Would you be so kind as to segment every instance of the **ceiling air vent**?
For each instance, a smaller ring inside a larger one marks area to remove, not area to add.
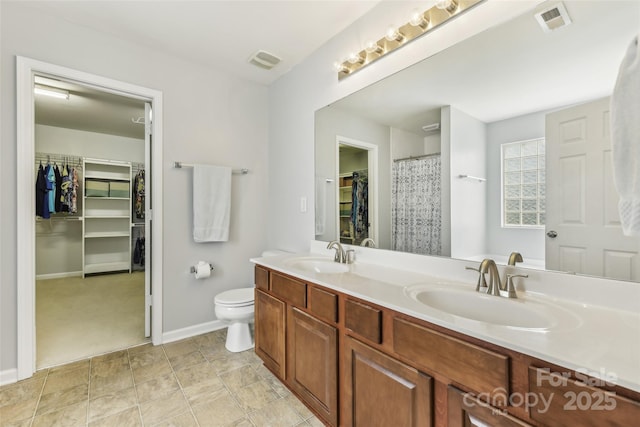
[[[550,32],[567,25],[571,24],[571,19],[562,3],[558,3],[552,7],[546,9],[536,14],[535,17],[542,28],[544,32]]]
[[[433,123],[433,124],[422,126],[423,131],[426,132],[434,132],[439,130],[440,128],[440,123]]]
[[[262,50],[258,50],[249,58],[248,62],[254,65],[264,69],[269,70],[278,64],[282,59],[268,52]]]

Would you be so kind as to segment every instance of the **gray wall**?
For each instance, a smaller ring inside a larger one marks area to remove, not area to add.
[[[253,281],[253,269],[249,259],[266,248],[266,206],[268,202],[267,114],[268,96],[267,88],[197,64],[53,17],[37,13],[20,2],[0,2],[1,100],[0,166],[3,206],[11,206],[16,199],[16,85],[15,56],[19,55],[163,91],[164,167],[162,171],[164,182],[164,246],[162,255],[164,288],[163,293],[163,327],[166,332],[214,321],[213,297],[223,290],[251,285]],[[233,178],[230,241],[226,243],[196,244],[191,237],[192,223],[191,171],[187,169],[172,169],[172,162],[176,160],[250,168],[250,174]],[[20,213],[5,207],[0,228],[0,249],[2,256],[0,270],[0,371],[16,368],[16,284],[17,278],[15,249],[17,240],[16,219]],[[211,261],[216,268],[213,278],[197,282],[189,273],[189,266],[199,260]],[[288,183],[295,182],[293,175],[288,173]]]
[[[479,182],[475,180],[458,178],[460,174],[478,177],[486,177],[486,124],[454,107],[450,107],[450,142],[451,224],[451,257],[456,258],[464,258],[486,252],[486,232],[485,227],[487,182]]]
[[[530,259],[545,260],[545,244],[544,229],[533,229],[501,228],[501,171],[500,150],[501,144],[543,137],[545,136],[545,117],[547,110],[491,123],[487,125],[487,226],[487,249],[489,254],[507,255],[513,251],[519,251],[523,256],[525,260]]]
[[[390,196],[391,192],[390,183],[390,143],[389,139],[390,131],[389,127],[355,116],[334,108],[325,108],[318,111],[315,115],[316,140],[315,145],[315,154],[317,158],[315,175],[320,178],[336,176],[335,164],[336,156],[336,135],[378,145],[378,175],[379,215],[378,222],[379,232],[377,242],[379,247],[390,248],[390,228],[391,224],[390,213]],[[336,239],[336,217],[337,211],[335,207],[336,195],[336,185],[327,184],[325,215],[326,215],[326,226],[324,234],[316,236],[317,239],[327,241]]]

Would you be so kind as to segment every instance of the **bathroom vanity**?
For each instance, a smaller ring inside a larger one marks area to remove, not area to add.
[[[332,258],[307,254],[255,259],[255,350],[266,366],[329,426],[474,426],[634,426],[640,418],[640,361],[636,360],[640,330],[638,313],[592,307],[580,309],[557,300],[537,299],[520,291],[518,300],[485,300],[495,296],[473,295],[475,284],[443,280],[416,272],[396,270],[378,265],[357,263],[350,266],[333,262]],[[620,347],[621,358],[608,363],[610,346],[625,342],[603,339],[599,345],[592,342],[600,331],[590,329],[599,320],[605,333],[609,323],[623,325],[621,333],[628,333],[628,346]],[[476,320],[472,312],[451,314],[449,309],[470,310],[486,303],[489,310],[487,321]],[[513,317],[513,325],[506,324],[500,310]],[[513,308],[524,316],[512,315]],[[450,304],[448,297],[460,304]]]

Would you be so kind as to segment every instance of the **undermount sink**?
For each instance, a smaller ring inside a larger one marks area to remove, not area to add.
[[[512,299],[484,294],[476,292],[472,289],[451,289],[439,287],[418,286],[405,288],[407,295],[416,301],[436,310],[462,318],[515,329],[539,330],[543,331],[558,328],[572,328],[578,325],[579,321],[575,315],[563,308],[551,303],[533,301],[529,299]]]
[[[298,258],[292,259],[286,262],[288,267],[304,271],[310,272],[334,274],[339,273],[344,273],[349,271],[348,265],[336,262],[329,258],[315,257],[306,257],[304,258]]]

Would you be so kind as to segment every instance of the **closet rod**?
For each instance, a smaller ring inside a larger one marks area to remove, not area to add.
[[[184,163],[177,161],[175,162],[174,163],[174,168],[193,168],[195,164]],[[248,174],[249,170],[250,169],[244,168],[240,169],[236,169],[232,170],[233,175],[234,174]]]

